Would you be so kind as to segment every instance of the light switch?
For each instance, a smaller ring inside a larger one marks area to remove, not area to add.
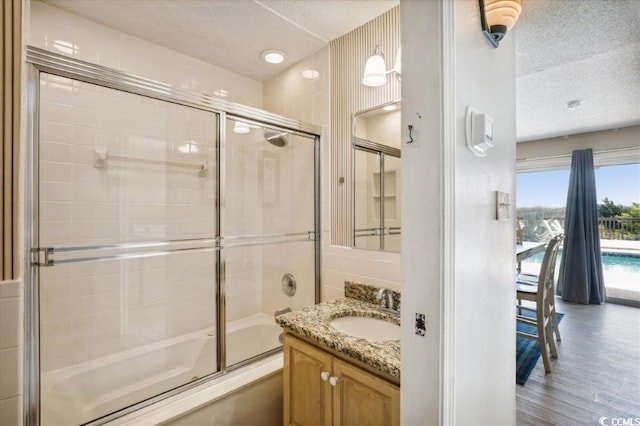
[[[509,213],[511,204],[510,202],[509,193],[505,192],[496,191],[496,219],[503,221],[509,220]]]

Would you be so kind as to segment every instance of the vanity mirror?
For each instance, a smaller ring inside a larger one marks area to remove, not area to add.
[[[353,247],[358,248],[399,252],[401,241],[400,198],[401,166],[401,121],[400,102],[397,101],[354,114],[352,135],[353,147],[354,219]]]

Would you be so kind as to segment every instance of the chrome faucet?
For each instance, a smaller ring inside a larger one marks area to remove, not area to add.
[[[396,304],[393,296],[393,292],[386,288],[381,288],[378,292],[376,298],[380,303],[380,309],[391,312],[396,314],[400,312],[400,303]]]

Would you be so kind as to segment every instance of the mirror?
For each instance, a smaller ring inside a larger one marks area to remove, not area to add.
[[[400,102],[396,101],[369,110],[354,114],[353,118],[354,198],[354,223],[353,248],[399,252],[401,243],[400,201],[401,163],[401,113]]]

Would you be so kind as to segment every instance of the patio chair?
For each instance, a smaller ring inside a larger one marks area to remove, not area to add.
[[[518,315],[517,322],[530,325],[537,329],[537,334],[518,331],[516,335],[538,341],[544,364],[545,372],[550,374],[551,370],[549,358],[549,351],[552,358],[558,358],[557,350],[553,334],[555,332],[557,340],[560,341],[554,295],[555,279],[554,274],[558,248],[562,236],[556,236],[550,240],[547,246],[536,285],[526,284],[521,282],[517,282]],[[536,303],[534,308],[521,305],[522,300]],[[535,313],[535,317],[523,315],[522,310]]]

